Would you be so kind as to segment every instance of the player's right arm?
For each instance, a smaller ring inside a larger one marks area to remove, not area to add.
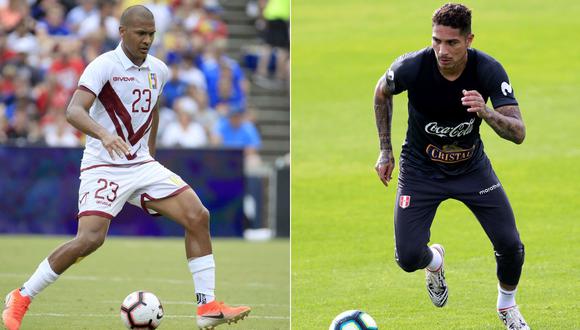
[[[393,96],[388,87],[386,79],[387,75],[383,75],[379,80],[376,85],[374,93],[374,105],[375,117],[380,146],[380,151],[378,159],[375,165],[375,169],[380,179],[386,187],[389,182],[392,178],[392,174],[395,164],[391,141],[391,128],[393,108]]]
[[[375,165],[375,169],[381,181],[386,187],[392,178],[392,174],[395,164],[391,141],[391,126],[393,111],[393,96],[409,89],[417,78],[422,61],[425,56],[429,56],[431,49],[428,47],[421,50],[404,54],[396,59],[391,65],[387,71],[378,81],[375,87],[374,96],[374,109],[376,122],[380,145],[380,151],[378,159]]]
[[[109,133],[104,127],[100,125],[89,116],[88,112],[96,97],[91,93],[78,88],[73,95],[66,112],[66,117],[68,122],[77,129],[91,137],[99,139],[113,160],[115,159],[115,154],[122,158],[125,155],[130,155],[130,147],[121,137]]]

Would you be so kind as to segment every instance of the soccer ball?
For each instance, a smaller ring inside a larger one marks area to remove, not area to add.
[[[378,327],[374,319],[368,314],[362,311],[358,310],[349,310],[339,314],[332,322],[328,330],[378,330]]]
[[[144,291],[135,291],[128,295],[124,300],[121,306],[120,315],[123,322],[128,329],[156,329],[160,324],[164,315],[163,308],[159,299],[152,293]]]

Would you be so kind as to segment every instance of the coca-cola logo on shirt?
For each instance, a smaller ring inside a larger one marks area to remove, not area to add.
[[[461,123],[456,126],[439,126],[437,122],[431,122],[425,125],[425,131],[429,134],[436,135],[442,137],[446,137],[455,138],[464,136],[472,132],[475,120],[473,117],[470,121]]]

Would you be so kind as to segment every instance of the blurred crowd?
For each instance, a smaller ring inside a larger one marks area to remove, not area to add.
[[[151,54],[165,61],[171,72],[171,78],[165,86],[160,106],[159,146],[192,148],[208,146],[243,147],[248,157],[256,157],[261,144],[260,136],[253,121],[252,108],[247,101],[250,84],[238,62],[226,55],[228,40],[228,27],[221,17],[223,10],[217,0],[170,0],[164,1],[89,0],[0,0],[0,144],[22,146],[26,145],[83,146],[83,136],[66,122],[65,113],[68,102],[86,65],[102,53],[116,48],[120,40],[118,30],[120,13],[130,5],[143,4],[154,13],[157,33]],[[285,72],[275,74],[281,79],[287,79],[287,67]],[[265,69],[261,68],[258,74],[264,76]]]
[[[255,27],[265,42],[257,48],[257,53],[258,60],[253,78],[255,83],[259,86],[266,88],[277,88],[284,87],[289,82],[290,56],[290,0],[249,0],[246,6],[246,14],[250,17],[254,19]]]

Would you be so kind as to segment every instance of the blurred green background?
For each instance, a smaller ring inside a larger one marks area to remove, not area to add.
[[[432,13],[444,2],[432,1],[401,1],[293,0],[292,8],[292,329],[326,329],[336,314],[347,309],[364,309],[376,319],[381,329],[502,329],[494,308],[497,295],[494,259],[491,244],[470,211],[458,201],[446,201],[439,209],[432,228],[432,241],[444,244],[447,251],[446,270],[450,293],[448,305],[443,310],[433,307],[425,291],[423,271],[408,274],[399,269],[393,258],[393,212],[396,181],[387,189],[379,181],[373,168],[379,150],[372,101],[375,83],[397,56],[430,45]],[[579,230],[580,124],[577,107],[580,103],[580,45],[577,34],[580,30],[580,3],[573,1],[518,1],[469,1],[464,3],[473,10],[474,48],[482,50],[500,61],[508,73],[527,127],[527,140],[519,146],[500,138],[484,123],[481,130],[486,151],[511,201],[527,254],[517,300],[528,323],[535,329],[580,329],[579,269],[580,265]],[[398,158],[406,129],[407,111],[406,93],[394,98],[393,143]]]

